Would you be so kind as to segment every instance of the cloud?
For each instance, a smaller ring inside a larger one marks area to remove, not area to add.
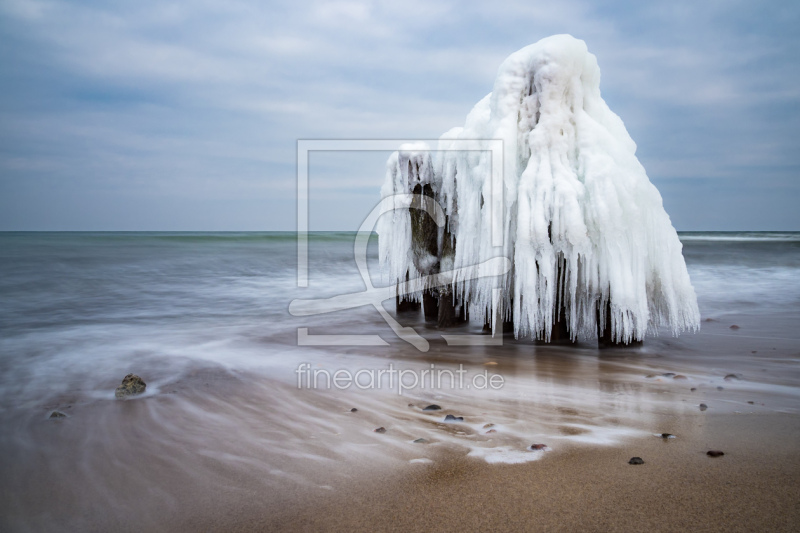
[[[565,31],[585,40],[597,57],[603,74],[602,91],[611,108],[622,117],[639,146],[640,157],[657,185],[680,178],[691,191],[692,180],[728,180],[739,188],[754,167],[776,181],[789,179],[799,164],[795,140],[800,132],[800,84],[795,31],[800,11],[794,4],[760,4],[744,2],[623,2],[600,4],[587,1],[429,2],[337,1],[285,2],[227,1],[118,3],[8,0],[0,6],[0,82],[5,98],[0,104],[0,229],[42,228],[43,219],[54,229],[186,229],[198,220],[192,204],[213,210],[215,198],[243,198],[226,226],[226,203],[213,216],[220,229],[293,229],[294,146],[297,138],[432,138],[463,122],[472,105],[490,91],[497,67],[508,54],[545,36]],[[384,167],[370,157],[350,177],[324,171],[339,192],[349,183],[365,214],[371,208],[364,188],[373,174],[376,199]],[[59,200],[54,183],[70,185],[74,203],[85,197],[81,218],[70,218],[71,209],[52,210]],[[318,220],[341,220],[335,199],[319,205]],[[268,216],[254,206],[281,199]],[[95,205],[98,192],[114,209]],[[155,192],[160,195],[158,205],[148,202]],[[25,208],[4,209],[25,200]]]

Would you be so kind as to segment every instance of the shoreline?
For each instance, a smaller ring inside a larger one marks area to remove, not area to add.
[[[343,530],[381,531],[398,528],[473,531],[490,529],[611,531],[692,529],[711,531],[752,530],[792,531],[800,524],[800,453],[800,413],[780,407],[794,401],[768,388],[757,393],[736,382],[719,392],[713,382],[693,394],[687,390],[692,383],[644,376],[643,371],[655,361],[639,356],[631,368],[626,356],[606,362],[545,356],[542,350],[534,361],[500,361],[496,368],[529,377],[533,369],[560,380],[603,376],[602,394],[620,402],[612,413],[527,400],[444,397],[435,416],[420,409],[428,398],[296,390],[258,375],[201,367],[152,396],[123,401],[78,397],[66,419],[50,421],[23,405],[3,411],[0,450],[5,478],[0,487],[3,529],[24,531],[69,529],[134,531],[146,528],[154,531]],[[527,446],[534,433],[553,449],[524,464],[489,464],[480,457],[469,456],[469,446],[491,450]],[[593,427],[615,426],[638,430],[613,436],[606,445],[597,442]],[[466,415],[465,424],[442,424],[445,412]],[[481,427],[485,419],[497,421],[500,435],[487,435]],[[714,396],[709,411],[698,411],[696,402]],[[723,449],[725,457],[706,457],[709,449]],[[628,465],[632,456],[643,457],[645,465]],[[665,431],[678,437],[664,440],[652,434]],[[383,436],[372,431],[382,424],[389,429]],[[428,444],[412,444],[419,435],[429,439]]]

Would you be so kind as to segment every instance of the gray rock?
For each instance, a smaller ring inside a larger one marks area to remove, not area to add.
[[[724,456],[724,452],[719,450],[709,450],[707,453],[708,456],[713,457],[719,457]]]
[[[54,419],[65,418],[67,415],[59,411],[54,411],[50,414],[49,419]]]
[[[453,415],[449,414],[445,417],[444,421],[462,421],[465,419],[462,417],[457,417]]]
[[[387,431],[385,427],[379,427],[374,430],[374,432],[379,433],[386,433],[386,431]]]
[[[632,465],[639,465],[644,464],[644,462],[642,458],[638,457],[632,457],[629,461],[628,463]]]
[[[435,404],[430,404],[432,405],[429,405],[423,409],[424,411],[441,410],[441,408],[440,406]]]
[[[414,439],[413,443],[427,443],[429,442],[425,439],[423,438],[419,438],[415,440]]]
[[[121,385],[116,388],[115,393],[115,398],[122,398],[143,393],[146,388],[146,383],[138,376],[134,374],[128,374],[123,379]]]
[[[700,405],[699,403],[699,408],[701,411],[705,411],[708,407],[706,404],[702,403]]]

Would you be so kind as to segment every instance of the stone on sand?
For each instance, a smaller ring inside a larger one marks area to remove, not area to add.
[[[146,388],[146,384],[138,375],[132,374],[128,374],[123,379],[121,385],[116,388],[115,393],[115,398],[124,398],[126,397],[140,394],[144,392]]]

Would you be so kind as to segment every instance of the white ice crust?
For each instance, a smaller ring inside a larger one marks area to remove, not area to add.
[[[627,343],[665,326],[674,334],[699,328],[699,311],[682,253],[682,245],[663,206],[660,195],[636,157],[636,147],[621,119],[608,108],[599,91],[600,73],[595,56],[588,51],[585,43],[568,35],[555,35],[519,50],[501,63],[492,92],[480,101],[468,115],[464,127],[451,129],[440,138],[438,149],[431,151],[427,145],[404,145],[389,158],[382,196],[412,191],[416,183],[433,183],[437,199],[449,217],[448,229],[456,244],[454,257],[443,259],[439,269],[466,268],[463,275],[451,280],[455,297],[469,302],[471,319],[513,320],[515,335],[549,339],[550,327],[559,308],[573,336],[596,337],[598,316],[601,328],[605,326],[605,313],[596,313],[610,301],[612,338]],[[409,209],[400,209],[383,216],[378,224],[381,265],[392,283],[411,278],[409,298],[417,300],[425,287],[413,280],[430,272],[424,261],[414,260]],[[491,159],[487,139],[503,140],[503,248],[492,247],[489,203],[491,180]],[[492,278],[469,279],[469,267],[497,255],[513,260],[509,273]],[[475,140],[475,150],[445,151],[455,140]],[[502,288],[500,302],[493,305],[492,289]]]

